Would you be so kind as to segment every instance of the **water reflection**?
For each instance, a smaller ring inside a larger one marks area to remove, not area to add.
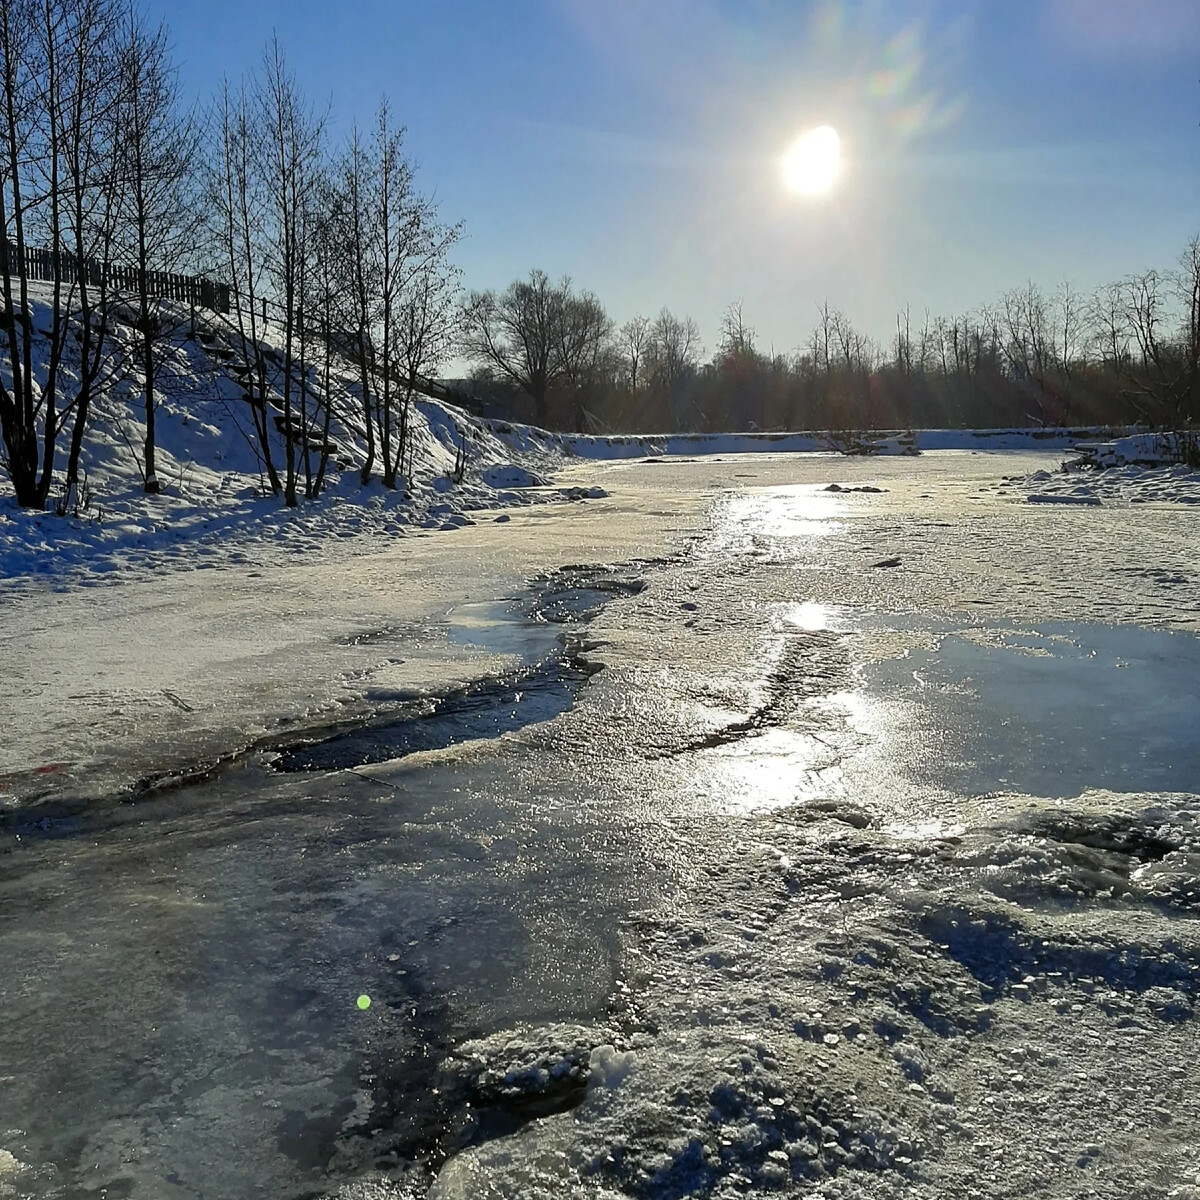
[[[722,812],[744,814],[779,808],[826,796],[837,789],[841,771],[839,749],[818,735],[777,728],[705,754],[697,772],[698,791],[716,798],[713,806]]]
[[[477,647],[496,654],[517,656],[528,663],[555,650],[561,630],[554,625],[529,619],[525,614],[529,602],[512,599],[461,603],[447,613],[447,637],[452,643]]]
[[[885,745],[889,756],[917,786],[969,796],[1001,790],[1051,798],[1074,797],[1090,787],[1121,791],[1200,791],[1200,641],[1190,634],[1103,625],[1059,624],[1031,627],[983,626],[942,634],[931,647],[913,647],[905,656],[872,663],[860,673],[860,687],[866,699],[861,718]]]
[[[826,538],[842,531],[844,527],[839,518],[847,514],[847,502],[836,494],[826,492],[815,485],[790,485],[782,487],[757,489],[753,492],[731,494],[717,509],[714,522],[715,535],[703,550],[707,557],[718,557],[762,549],[777,543],[786,544],[806,539]]]
[[[795,702],[774,705],[780,720],[749,729],[741,739],[701,753],[696,765],[714,808],[745,812],[834,800],[868,806],[882,827],[899,836],[930,838],[957,835],[973,812],[1009,806],[1023,796],[1065,801],[1097,788],[1120,793],[1200,791],[1200,639],[1187,633],[1087,624],[970,624],[866,614],[803,603],[782,608],[777,629],[842,633],[852,661],[846,680],[823,692],[802,675],[808,668],[802,659],[791,682]]]

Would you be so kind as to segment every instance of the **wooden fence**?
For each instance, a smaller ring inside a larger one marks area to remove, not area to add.
[[[99,288],[107,275],[107,286],[117,294],[139,291],[140,273],[136,268],[86,258],[81,260],[72,254],[27,246],[24,250],[24,271],[28,279],[77,283],[84,279],[91,286]],[[178,301],[224,314],[230,312],[230,290],[228,285],[214,282],[206,278],[188,276],[167,272],[151,271],[146,273],[147,291],[154,296]],[[5,268],[17,274],[18,251],[14,243],[6,242],[0,260]]]

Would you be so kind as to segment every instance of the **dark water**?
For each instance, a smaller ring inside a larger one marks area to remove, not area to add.
[[[491,738],[551,719],[573,706],[578,690],[598,668],[580,656],[562,651],[504,678],[484,680],[420,703],[415,714],[342,733],[317,743],[284,751],[274,765],[284,772],[346,769],[399,759],[421,751],[438,750],[474,739]]]

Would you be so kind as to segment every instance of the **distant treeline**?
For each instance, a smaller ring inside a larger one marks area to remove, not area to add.
[[[537,271],[500,293],[475,293],[465,307],[464,347],[477,366],[471,392],[493,408],[563,429],[628,432],[722,431],[748,429],[870,429],[1131,423],[1187,428],[1200,421],[1200,239],[1190,241],[1174,270],[1134,275],[1085,296],[1066,283],[1049,295],[1031,282],[970,313],[948,318],[902,310],[889,343],[882,345],[857,330],[846,315],[824,303],[800,348],[788,354],[764,353],[738,302],[727,307],[715,352],[706,358],[695,321],[663,310],[654,319],[638,316],[618,327],[595,296]]]

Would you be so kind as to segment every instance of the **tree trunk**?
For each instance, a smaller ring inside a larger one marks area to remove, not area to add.
[[[375,459],[375,444],[372,409],[370,393],[368,358],[364,335],[360,330],[359,339],[359,362],[363,404],[365,434],[367,442],[367,456],[360,474],[361,485],[367,485],[371,480]]]
[[[143,306],[143,354],[145,417],[144,463],[145,467],[144,489],[146,494],[157,495],[161,489],[156,473],[156,450],[154,389],[155,383],[154,341],[150,323],[150,312]]]

